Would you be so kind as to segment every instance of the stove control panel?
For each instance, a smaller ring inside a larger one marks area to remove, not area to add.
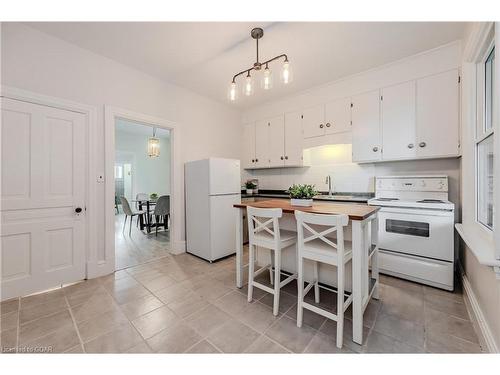
[[[376,177],[376,182],[375,186],[377,191],[397,191],[420,192],[448,192],[448,176],[435,176],[437,177],[426,176],[396,177],[392,176],[390,177]]]

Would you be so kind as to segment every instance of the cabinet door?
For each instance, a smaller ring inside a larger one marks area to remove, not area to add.
[[[255,123],[243,124],[243,143],[242,166],[245,169],[250,169],[255,167]]]
[[[325,133],[330,134],[348,131],[352,130],[351,129],[351,98],[344,98],[331,102],[327,103],[325,106]]]
[[[416,134],[415,111],[415,81],[411,81],[382,89],[381,111],[383,147],[383,159],[403,159],[414,158],[416,154],[416,149],[415,140]]]
[[[269,140],[269,167],[283,167],[284,165],[285,148],[284,133],[284,116],[278,116],[268,120],[268,124],[269,130],[268,134]]]
[[[255,128],[255,168],[262,168],[269,167],[269,121],[267,120],[256,121]]]
[[[381,160],[380,124],[380,98],[379,89],[352,97],[352,149],[354,162],[365,162]]]
[[[324,121],[325,117],[325,107],[323,104],[318,106],[312,107],[304,110],[302,115],[303,117],[302,119],[303,137],[307,138],[325,135],[325,125]]]
[[[285,148],[285,166],[302,166],[303,162],[303,149],[302,138],[303,140],[301,114],[300,112],[294,112],[285,114],[285,130],[284,134]]]
[[[417,118],[417,157],[433,157],[458,155],[459,151],[459,95],[458,70],[453,70],[417,80],[417,102],[416,106]]]

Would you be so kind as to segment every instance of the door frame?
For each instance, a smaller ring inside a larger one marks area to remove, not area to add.
[[[85,278],[91,278],[100,275],[96,262],[97,256],[97,229],[96,224],[96,185],[93,180],[96,175],[96,145],[95,141],[96,133],[97,107],[83,104],[76,102],[20,89],[11,86],[1,85],[0,97],[51,107],[83,114],[85,117],[85,146],[86,154],[84,157],[86,165],[85,182],[85,236],[86,242],[84,246],[85,256],[86,261],[85,268]]]
[[[171,215],[170,240],[171,246],[170,253],[177,254],[185,252],[185,241],[183,241],[181,235],[182,225],[181,221],[182,179],[183,174],[180,150],[180,128],[178,123],[149,115],[115,107],[106,104],[104,109],[105,117],[105,133],[104,135],[105,147],[105,255],[106,259],[114,260],[115,250],[115,219],[114,196],[115,191],[114,180],[115,148],[115,123],[116,119],[121,118],[153,127],[162,128],[170,131],[171,154],[170,161],[170,181]],[[107,262],[112,264],[113,269],[109,272],[115,272],[115,262]]]

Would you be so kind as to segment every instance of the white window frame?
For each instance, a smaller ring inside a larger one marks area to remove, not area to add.
[[[474,208],[475,206],[475,221],[481,230],[485,232],[488,236],[492,236],[495,229],[495,219],[493,223],[493,229],[488,227],[479,220],[479,207],[478,203],[479,195],[478,157],[478,148],[480,143],[494,134],[497,120],[493,113],[493,125],[490,129],[486,130],[486,120],[484,115],[486,107],[485,96],[485,64],[487,59],[495,46],[495,33],[493,27],[492,31],[485,44],[485,47],[476,62],[476,121],[474,145],[474,165],[475,187]],[[494,176],[494,192],[499,191],[495,187],[497,179]],[[495,176],[497,167],[494,167],[494,174]],[[496,111],[495,106],[495,102],[492,111]],[[498,157],[495,157],[494,164],[495,165]],[[498,215],[497,210],[493,211]]]

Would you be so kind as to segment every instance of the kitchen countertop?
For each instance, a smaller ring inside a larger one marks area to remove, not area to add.
[[[281,208],[286,213],[293,213],[297,210],[306,212],[322,214],[344,214],[348,215],[350,220],[363,221],[378,211],[380,207],[356,204],[342,204],[319,202],[314,203],[312,206],[308,207],[296,206],[292,206],[288,200],[278,199],[263,200],[264,201],[235,204],[234,207],[239,208],[245,208],[248,206],[260,208]]]
[[[329,197],[327,193],[321,192],[320,195],[314,197],[313,200],[322,201],[347,202],[366,203],[370,199],[374,197],[374,193],[361,193],[343,192],[335,193]],[[288,199],[289,195],[282,190],[259,190],[259,194],[247,195],[243,189],[241,196],[241,198],[281,198]]]

